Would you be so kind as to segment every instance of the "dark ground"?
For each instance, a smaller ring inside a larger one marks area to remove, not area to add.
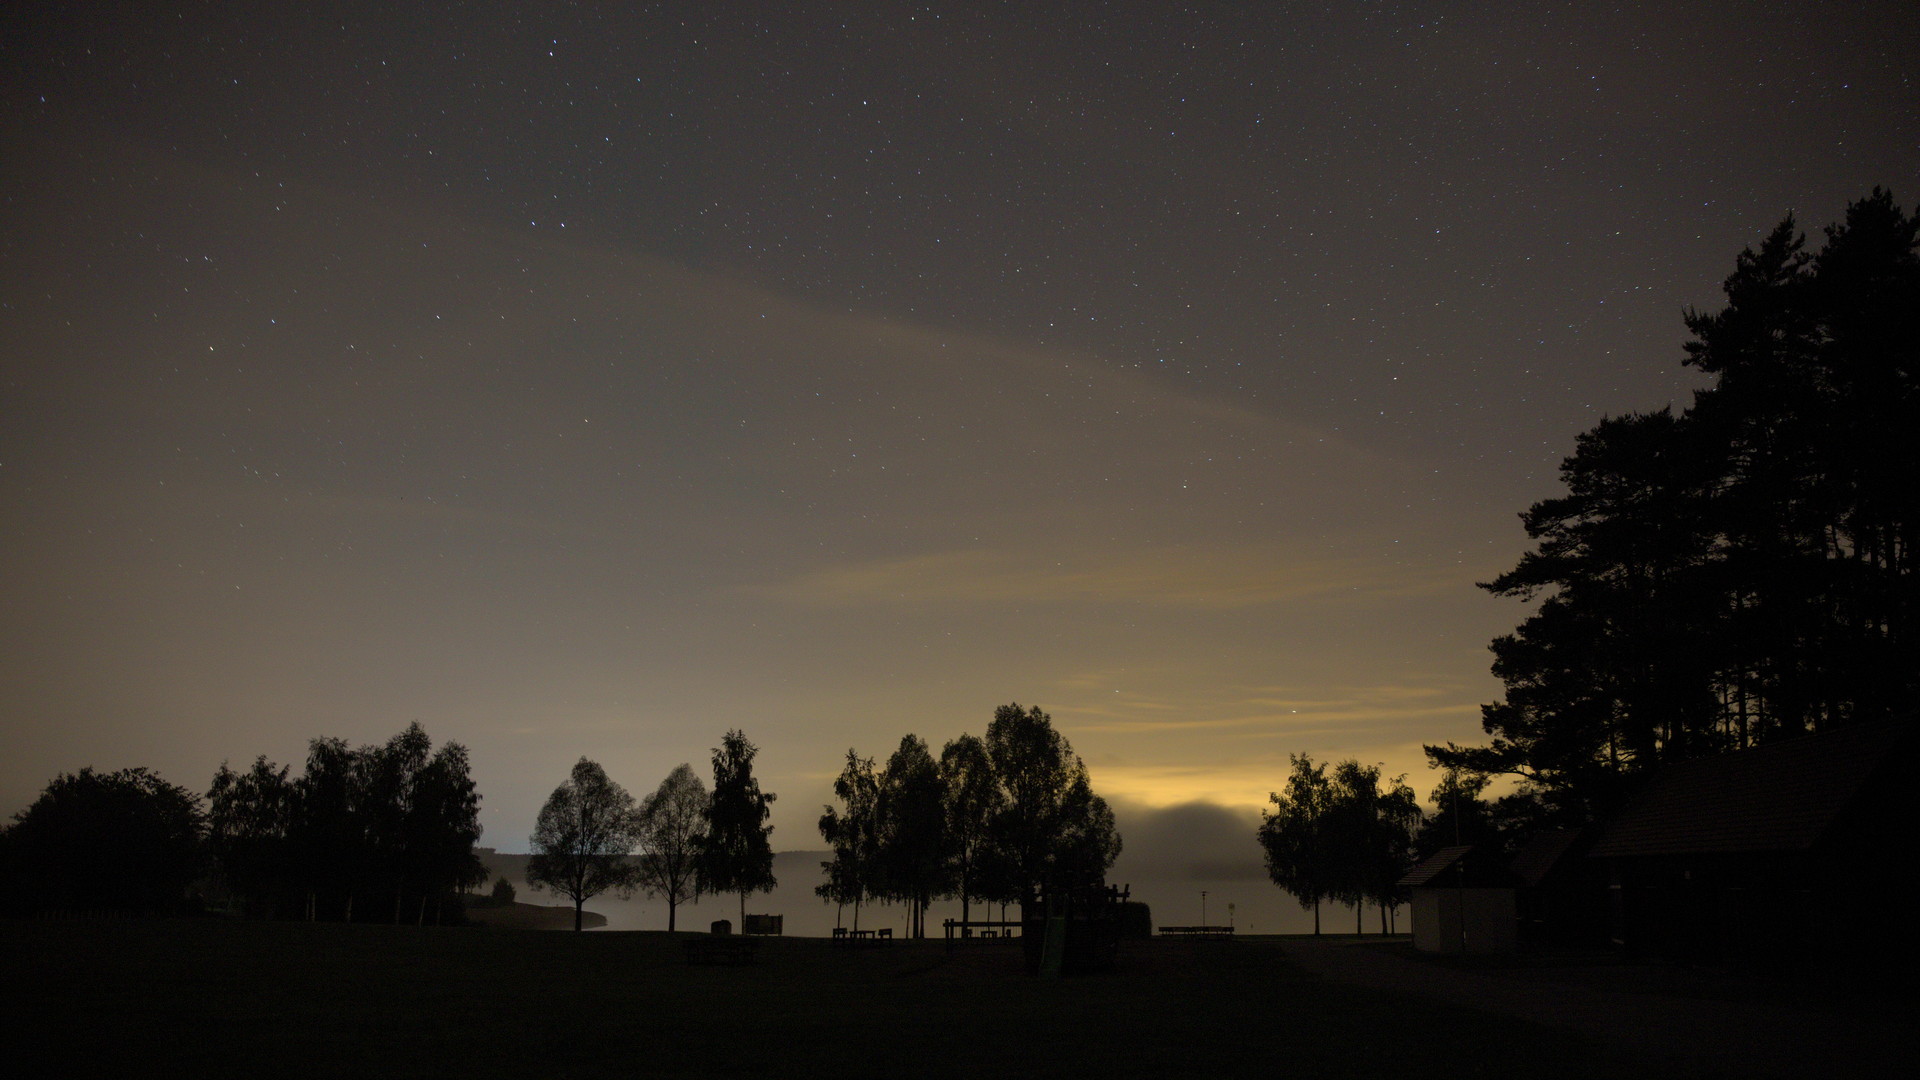
[[[688,967],[678,938],[661,933],[540,933],[477,929],[207,922],[0,922],[0,964],[6,988],[6,1053],[16,1061],[58,1062],[40,1075],[502,1076],[883,1076],[1492,1077],[1656,1075],[1641,1047],[1613,1047],[1607,1037],[1314,974],[1289,958],[1284,939],[1140,942],[1129,948],[1114,974],[1059,980],[1028,979],[1006,945],[978,944],[949,957],[937,941],[850,952],[818,939],[766,939],[753,967]]]
[[[1378,939],[1288,939],[1288,957],[1306,970],[1338,982],[1448,1002],[1590,1036],[1638,1060],[1647,1075],[1714,1075],[1797,1077],[1896,1075],[1911,1068],[1911,999],[1859,993],[1785,975],[1743,975],[1651,962],[1628,962],[1612,954],[1571,951],[1480,957],[1431,957],[1415,953],[1408,942],[1381,944]]]

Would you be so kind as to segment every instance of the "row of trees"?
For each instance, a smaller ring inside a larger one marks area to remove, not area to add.
[[[207,847],[222,882],[247,911],[272,917],[296,912],[306,919],[407,918],[422,922],[461,890],[485,881],[486,872],[473,848],[482,831],[478,819],[480,798],[470,774],[468,752],[459,742],[445,742],[437,750],[416,722],[381,745],[352,747],[337,737],[313,739],[300,777],[260,756],[243,772],[221,765],[208,794]]]
[[[1273,793],[1257,834],[1271,879],[1314,913],[1314,933],[1320,933],[1320,904],[1329,900],[1352,905],[1359,923],[1366,903],[1378,904],[1384,934],[1389,910],[1398,905],[1395,884],[1411,865],[1423,817],[1413,790],[1399,776],[1383,784],[1380,769],[1348,759],[1329,768],[1304,754],[1291,756],[1292,772],[1283,791]]]
[[[840,806],[826,806],[818,827],[833,852],[817,895],[853,907],[856,930],[862,905],[869,900],[897,901],[908,905],[911,935],[925,936],[926,910],[937,897],[959,898],[964,919],[970,918],[972,901],[1026,902],[1047,888],[1070,888],[1100,883],[1122,847],[1109,806],[1091,790],[1085,765],[1039,707],[1024,710],[1016,703],[997,708],[984,739],[964,734],[947,744],[936,762],[926,741],[909,733],[883,767],[851,749],[833,790]]]
[[[1857,721],[1910,715],[1920,682],[1920,595],[1915,576],[1920,526],[1920,222],[1878,189],[1827,230],[1824,247],[1810,255],[1791,217],[1740,258],[1724,285],[1727,306],[1715,314],[1687,313],[1686,363],[1716,380],[1677,416],[1669,409],[1608,419],[1582,436],[1560,472],[1567,494],[1535,504],[1521,517],[1535,548],[1483,589],[1539,604],[1515,632],[1493,641],[1494,672],[1505,685],[1505,698],[1483,709],[1488,745],[1427,747],[1430,760],[1467,788],[1489,775],[1515,774],[1523,783],[1492,815],[1512,831],[1539,825],[1579,825],[1608,816],[1645,772],[1662,764]]]
[[[340,739],[314,739],[301,777],[261,756],[243,772],[222,763],[205,798],[140,767],[101,774],[89,768],[59,776],[0,833],[0,903],[18,914],[34,910],[169,913],[187,910],[222,892],[243,911],[272,917],[298,913],[309,919],[425,918],[459,890],[486,878],[472,845],[479,838],[478,799],[464,747],[450,741],[437,749],[415,723],[382,745],[353,748]]]
[[[775,794],[762,792],[751,768],[758,749],[738,730],[729,730],[712,755],[714,785],[711,794],[688,764],[677,766],[653,793],[638,803],[596,763],[582,757],[543,806],[536,823],[527,873],[528,884],[566,896],[575,906],[575,930],[580,930],[585,901],[606,891],[629,897],[637,890],[668,903],[668,930],[676,930],[678,905],[704,895],[738,893],[743,925],[746,899],[754,891],[769,891],[776,886],[768,820]]]

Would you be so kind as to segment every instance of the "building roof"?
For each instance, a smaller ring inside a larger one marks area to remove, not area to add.
[[[1636,799],[1609,825],[1590,853],[1593,857],[1805,851],[1813,847],[1846,808],[1864,792],[1912,731],[1909,723],[1887,722],[1855,725],[1669,767],[1658,773]]]
[[[1459,845],[1442,848],[1418,864],[1395,884],[1402,888],[1428,886],[1463,887],[1507,887],[1514,883],[1506,869],[1484,857],[1470,858],[1475,849],[1475,845]]]
[[[1513,859],[1509,867],[1524,886],[1535,887],[1546,879],[1583,837],[1582,830],[1545,830],[1535,836]]]
[[[1435,877],[1451,867],[1472,849],[1472,845],[1457,845],[1443,848],[1423,860],[1414,867],[1396,883],[1396,887],[1410,887],[1426,885]]]

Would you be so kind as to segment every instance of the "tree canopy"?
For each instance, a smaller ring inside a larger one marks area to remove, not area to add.
[[[948,880],[962,904],[962,921],[970,919],[970,900],[996,895],[990,885],[994,861],[994,826],[1006,803],[984,742],[977,736],[965,733],[944,746],[940,762],[947,858],[949,862]]]
[[[79,772],[59,775],[0,835],[0,874],[6,907],[23,910],[113,910],[138,913],[166,913],[184,905],[187,887],[203,872],[204,812],[199,797],[142,767],[102,773],[83,767]]]
[[[482,833],[478,815],[480,801],[465,747],[449,740],[437,749],[417,722],[380,745],[351,748],[343,740],[323,738],[311,741],[304,775],[292,779],[291,770],[260,757],[243,773],[222,764],[209,789],[210,848],[224,884],[248,910],[271,916],[301,910],[309,918],[354,918],[355,897],[392,896],[393,908],[379,911],[397,922],[408,916],[424,923],[429,907],[486,878],[473,846]]]
[[[1811,254],[1791,217],[1739,256],[1723,287],[1728,304],[1713,314],[1688,311],[1685,363],[1714,378],[1688,408],[1609,418],[1581,437],[1560,471],[1567,494],[1535,504],[1521,518],[1535,547],[1484,589],[1537,604],[1532,615],[1491,645],[1505,697],[1484,707],[1485,746],[1428,746],[1434,764],[1466,774],[1514,774],[1523,781],[1514,801],[1538,824],[1578,825],[1607,815],[1642,774],[1663,764],[1863,720],[1910,714],[1920,679],[1914,566],[1920,519],[1920,369],[1920,223],[1878,188],[1826,231],[1823,248]]]
[[[677,905],[700,896],[696,864],[705,836],[706,813],[709,807],[709,792],[688,763],[677,766],[641,804],[638,812],[640,839],[640,887],[650,896],[667,901],[670,932],[676,929]]]
[[[985,738],[965,734],[947,744],[936,762],[923,738],[907,734],[882,768],[850,748],[834,790],[840,806],[826,806],[818,826],[834,852],[816,892],[825,898],[855,905],[856,928],[861,903],[877,898],[907,903],[912,934],[925,935],[925,912],[935,897],[959,897],[963,919],[970,919],[972,901],[1027,902],[1049,888],[1070,889],[1100,884],[1122,846],[1110,807],[1092,791],[1085,767],[1042,709],[999,706]]]
[[[772,867],[770,807],[777,795],[762,792],[751,768],[758,749],[739,729],[729,730],[712,753],[713,783],[708,812],[708,827],[698,866],[699,888],[706,893],[735,893],[739,895],[741,923],[744,927],[746,897],[753,892],[771,891],[777,883]]]
[[[610,779],[601,766],[583,756],[573,767],[568,780],[555,789],[541,809],[531,838],[532,854],[525,874],[529,885],[553,890],[571,900],[575,908],[575,931],[581,930],[584,901],[607,891],[629,893],[640,881],[640,868],[626,860],[642,839],[633,797],[620,785]]]
[[[879,890],[880,857],[879,781],[873,759],[860,757],[851,747],[833,789],[840,806],[824,806],[818,829],[831,850],[832,858],[822,864],[826,879],[814,889],[817,895],[836,903],[854,905],[854,929],[858,930],[861,908],[870,895]]]
[[[1270,877],[1276,885],[1294,897],[1304,909],[1313,909],[1315,934],[1320,932],[1319,905],[1335,895],[1336,885],[1327,820],[1332,813],[1333,793],[1324,764],[1315,765],[1309,755],[1291,755],[1292,770],[1283,791],[1270,793],[1271,810],[1264,812],[1258,835]]]
[[[1020,899],[1028,901],[1047,888],[1069,889],[1100,883],[1122,848],[1109,804],[1092,792],[1084,763],[1052,724],[1051,717],[1037,706],[1024,710],[1014,703],[997,708],[983,742],[1002,793],[1001,807],[993,825],[993,838]]]
[[[904,736],[879,778],[877,807],[880,824],[881,877],[886,895],[909,906],[910,937],[925,937],[924,915],[934,898],[946,891],[948,865],[943,786],[940,771],[925,741],[911,734]]]
[[[1398,905],[1396,883],[1411,866],[1414,838],[1423,817],[1415,793],[1402,776],[1382,782],[1381,768],[1349,760],[1335,764],[1331,787],[1331,806],[1324,823],[1328,830],[1332,860],[1332,897],[1355,907],[1357,921],[1364,904],[1371,902],[1379,906],[1384,934],[1387,910]]]

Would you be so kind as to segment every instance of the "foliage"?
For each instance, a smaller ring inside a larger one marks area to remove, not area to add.
[[[51,911],[97,909],[139,913],[173,912],[184,906],[187,887],[203,872],[205,819],[199,797],[141,767],[100,774],[84,767],[77,773],[59,775],[0,835],[0,875],[5,876],[4,899],[10,908]]]
[[[1414,836],[1422,818],[1414,792],[1400,777],[1389,781],[1383,791],[1379,768],[1348,760],[1334,765],[1331,777],[1325,764],[1315,764],[1309,755],[1292,755],[1292,770],[1284,792],[1270,794],[1273,809],[1265,813],[1258,835],[1271,879],[1315,914],[1315,933],[1320,931],[1319,904],[1333,899],[1359,907],[1370,900],[1385,909],[1397,903],[1394,885],[1411,863]]]
[[[1920,384],[1912,359],[1920,347],[1920,223],[1878,189],[1827,230],[1824,248],[1810,257],[1791,217],[1738,259],[1724,286],[1728,305],[1712,315],[1688,311],[1686,363],[1715,378],[1680,416],[1669,410],[1609,419],[1583,435],[1560,471],[1568,493],[1534,505],[1521,518],[1536,547],[1484,589],[1538,604],[1533,614],[1491,646],[1506,697],[1483,708],[1488,745],[1427,747],[1434,764],[1468,774],[1515,774],[1523,783],[1507,817],[1573,827],[1609,814],[1639,777],[1659,765],[1861,720],[1903,715],[1920,686],[1920,647],[1914,569],[1920,525]]]
[[[822,864],[826,879],[814,889],[817,895],[839,904],[854,905],[854,929],[858,930],[861,906],[879,887],[879,781],[872,758],[862,758],[850,747],[842,770],[833,787],[841,807],[825,806],[817,827],[832,850],[832,858]]]
[[[488,897],[493,904],[501,907],[512,905],[516,900],[516,890],[510,881],[502,875],[495,882]]]
[[[208,850],[228,890],[255,908],[271,915],[297,891],[298,867],[295,858],[297,792],[287,767],[276,767],[261,755],[245,773],[235,773],[223,761],[208,792]]]
[[[1445,771],[1428,798],[1436,811],[1424,820],[1416,834],[1414,844],[1416,858],[1423,859],[1448,846],[1472,845],[1498,852],[1496,857],[1511,856],[1510,846],[1498,827],[1495,807],[1482,797],[1492,781],[1486,774],[1462,772],[1456,769]]]
[[[583,902],[608,890],[628,894],[639,882],[639,868],[626,860],[640,841],[639,820],[631,794],[609,778],[600,765],[582,756],[574,766],[567,781],[555,789],[540,811],[531,839],[532,853],[525,876],[530,886],[549,889],[572,900],[575,908],[575,931],[581,930]]]
[[[740,730],[729,730],[711,754],[714,780],[708,812],[708,827],[697,868],[698,887],[705,893],[736,893],[740,896],[741,922],[744,926],[746,897],[754,891],[771,891],[777,882],[772,870],[771,825],[767,824],[775,794],[762,792],[751,768],[758,749]]]
[[[962,920],[970,919],[970,899],[991,895],[985,887],[991,875],[993,827],[1006,802],[984,742],[976,736],[964,734],[944,746],[940,762],[946,847],[949,864],[948,880],[962,903]]]
[[[710,803],[708,791],[688,763],[677,766],[641,804],[639,809],[640,849],[640,887],[650,896],[666,900],[669,916],[668,931],[676,930],[677,905],[700,896],[696,863],[705,837],[706,814]]]
[[[236,773],[223,763],[210,786],[209,845],[223,880],[249,910],[271,916],[301,909],[308,918],[354,918],[355,898],[376,894],[393,896],[390,918],[397,923],[412,909],[416,921],[425,922],[429,905],[445,904],[461,890],[483,882],[487,875],[472,847],[481,834],[478,796],[465,747],[452,741],[436,749],[417,722],[382,745],[353,749],[340,739],[321,738],[311,741],[304,776],[290,779],[290,770],[259,757],[245,773]]]
[[[404,862],[396,877],[403,889],[409,887],[421,897],[422,920],[427,896],[452,894],[484,882],[488,874],[473,847],[483,831],[478,821],[479,795],[470,774],[468,751],[460,743],[446,742],[417,768],[409,780],[407,811],[402,820],[403,837],[400,849]]]
[[[354,749],[339,738],[320,738],[310,741],[304,773],[296,787],[292,844],[307,898],[307,918],[338,917],[352,922],[355,896],[365,885],[372,866],[363,851],[366,835],[365,817],[368,801],[363,760],[374,748]]]
[[[1016,703],[998,707],[983,742],[1004,798],[993,820],[992,834],[1012,892],[1022,901],[1033,899],[1043,888],[1068,889],[1101,883],[1122,846],[1107,802],[1092,793],[1084,764],[1053,726],[1049,715],[1036,706],[1024,711]]]
[[[834,852],[816,893],[831,900],[854,904],[857,928],[860,903],[881,896],[908,904],[914,936],[925,934],[925,911],[936,896],[959,896],[963,919],[970,919],[972,901],[1025,902],[1049,887],[1068,888],[1100,884],[1122,844],[1107,802],[1092,793],[1085,766],[1041,709],[1022,710],[1017,704],[999,707],[985,739],[965,734],[947,744],[936,763],[925,741],[909,733],[882,770],[850,748],[834,791],[841,805],[826,807],[818,826]]]
[[[885,895],[908,904],[912,937],[925,937],[925,912],[935,897],[944,891],[947,869],[943,782],[925,741],[912,734],[904,736],[879,779],[877,795],[880,877]]]
[[[1315,913],[1315,934],[1320,932],[1319,904],[1334,897],[1337,887],[1326,821],[1331,813],[1335,796],[1324,765],[1315,765],[1309,755],[1291,755],[1292,771],[1283,792],[1270,793],[1273,810],[1265,811],[1258,835],[1273,882]]]
[[[1395,884],[1411,866],[1414,834],[1423,818],[1414,792],[1402,776],[1390,780],[1382,790],[1380,769],[1350,760],[1336,764],[1330,788],[1331,804],[1324,822],[1328,832],[1327,850],[1331,858],[1333,898],[1355,906],[1357,919],[1360,907],[1370,901],[1380,906],[1384,928],[1386,909],[1398,905]]]

